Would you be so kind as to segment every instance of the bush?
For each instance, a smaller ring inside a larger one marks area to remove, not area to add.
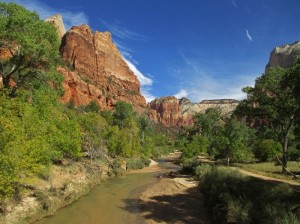
[[[300,149],[299,149],[295,147],[290,147],[289,150],[288,154],[289,156],[289,160],[292,161],[300,161]]]
[[[131,159],[126,159],[126,166],[127,170],[134,170],[141,169],[147,166],[149,166],[150,162],[150,160],[145,158],[129,158]]]
[[[211,172],[211,171],[213,167],[212,165],[206,164],[200,164],[202,165],[198,165],[195,170],[195,172],[197,179],[201,181],[202,180],[203,180],[206,174],[210,172]]]
[[[255,155],[255,157],[262,161],[271,161],[275,160],[276,155],[278,155],[281,153],[281,149],[282,147],[280,143],[275,141],[272,139],[265,139],[258,143],[254,151]]]
[[[292,211],[299,205],[300,196],[299,193],[295,192],[286,184],[276,184],[267,182],[249,177],[246,177],[236,171],[222,167],[214,167],[207,170],[203,169],[204,174],[203,174],[201,179],[200,188],[206,198],[206,203],[212,213],[213,221],[216,223],[285,223],[299,223],[299,215]]]
[[[190,173],[194,174],[197,166],[199,166],[201,163],[197,157],[189,158],[185,157],[181,157],[180,162],[181,160],[182,172],[185,173]]]

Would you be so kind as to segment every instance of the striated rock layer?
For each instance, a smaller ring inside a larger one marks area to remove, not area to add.
[[[288,44],[278,47],[274,48],[270,54],[270,58],[269,62],[266,67],[265,71],[268,72],[271,67],[275,67],[279,66],[285,68],[291,67],[294,63],[297,57],[300,53],[300,40],[292,44]]]
[[[197,113],[204,113],[209,108],[220,108],[223,115],[229,115],[235,109],[239,102],[236,100],[229,99],[211,100],[204,100],[199,103],[192,103],[189,99],[185,98],[179,99],[173,96],[169,96],[167,97],[160,97],[149,103],[150,110],[149,111],[149,117],[153,122],[158,122],[166,126],[176,126],[180,127],[185,126],[191,126],[193,123],[193,115]]]
[[[83,25],[79,26],[74,26],[67,32],[63,36],[60,51],[63,59],[67,64],[69,68],[58,68],[57,71],[61,73],[64,77],[63,85],[66,92],[62,98],[63,103],[73,102],[75,106],[86,105],[94,101],[99,105],[100,109],[111,109],[117,101],[121,100],[132,104],[136,110],[140,110],[146,107],[146,103],[145,99],[140,92],[140,85],[138,79],[130,69],[115,45],[109,32],[92,32],[88,25]],[[56,22],[62,18],[58,16],[54,16],[47,20],[56,27],[60,36],[60,26],[56,26]]]

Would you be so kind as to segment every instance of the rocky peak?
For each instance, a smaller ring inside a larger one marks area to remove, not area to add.
[[[59,14],[55,14],[57,15],[54,15],[50,17],[49,17],[44,21],[47,22],[56,28],[59,38],[62,39],[62,38],[66,32],[66,31],[63,21],[62,16]]]
[[[270,58],[269,62],[266,67],[265,72],[269,71],[270,68],[279,66],[285,68],[287,68],[293,65],[297,57],[300,53],[300,40],[292,44],[288,44],[278,47],[274,48],[270,54]]]
[[[92,101],[96,101],[101,109],[109,109],[114,106],[115,102],[121,100],[132,104],[136,109],[140,109],[146,107],[146,102],[140,91],[140,85],[138,79],[130,69],[112,40],[112,35],[108,32],[103,32],[95,31],[94,33],[88,25],[82,25],[80,26],[73,26],[63,37],[60,51],[63,59],[69,67],[68,69],[57,69],[65,76],[64,84],[65,90],[65,94],[62,99],[65,102],[73,102],[76,106],[81,105],[86,105]]]

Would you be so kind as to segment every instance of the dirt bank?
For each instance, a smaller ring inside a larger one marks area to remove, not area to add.
[[[142,212],[142,216],[145,218],[146,222],[150,224],[163,223],[172,223],[181,224],[186,223],[190,224],[197,223],[210,223],[208,216],[208,212],[204,206],[204,197],[199,191],[197,187],[197,183],[190,178],[183,177],[185,178],[160,178],[157,183],[150,187],[145,191],[144,191],[140,197],[140,207]]]
[[[108,178],[107,173],[108,169],[106,165],[98,163],[90,164],[88,160],[81,162],[73,162],[66,165],[52,166],[50,174],[47,180],[37,179],[33,180],[31,188],[25,191],[19,200],[6,202],[6,212],[0,215],[0,224],[30,224],[46,216],[53,215],[58,209],[70,204],[89,192],[92,188],[103,181]]]

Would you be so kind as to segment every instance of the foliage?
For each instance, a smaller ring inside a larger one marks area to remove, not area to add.
[[[126,166],[127,170],[134,170],[141,169],[147,166],[149,166],[150,162],[150,160],[143,157],[139,158],[132,158],[126,159]]]
[[[193,136],[191,141],[183,148],[182,153],[182,157],[184,157],[191,158],[202,154],[206,154],[207,153],[207,149],[209,145],[209,141],[207,137],[204,137],[200,135],[196,135],[194,136]]]
[[[280,156],[281,148],[281,144],[277,142],[272,139],[264,139],[257,144],[255,149],[254,151],[256,158],[260,159],[262,161],[270,161],[275,160],[276,155]]]
[[[234,117],[228,118],[222,117],[219,109],[214,108],[206,110],[205,114],[196,114],[194,117],[195,121],[195,125],[189,132],[188,142],[184,143],[182,158],[193,158],[207,153],[216,159],[226,159],[228,166],[231,160],[236,161],[250,161],[253,157],[250,145],[255,139],[254,132],[243,123],[239,121]]]
[[[0,173],[2,184],[1,183],[0,196],[11,195],[18,191],[19,186],[27,182],[33,175],[47,175],[49,166],[52,160],[60,159],[64,156],[74,158],[78,158],[81,154],[81,136],[78,125],[73,120],[67,119],[67,117],[54,102],[51,101],[54,93],[50,90],[44,89],[33,92],[31,96],[31,104],[20,98],[9,99],[5,93],[0,96],[0,136],[1,140],[0,147],[0,163],[1,169]]]
[[[122,101],[118,101],[115,107],[115,110],[113,114],[113,121],[114,125],[119,125],[117,126],[121,129],[128,124],[129,124],[131,119],[132,119],[133,115],[133,109],[131,104]]]
[[[110,163],[111,174],[116,175],[124,172],[121,166],[125,157],[128,161],[128,166],[132,168],[147,165],[149,157],[156,157],[171,150],[173,146],[169,132],[151,122],[144,116],[138,116],[133,110],[132,105],[121,101],[117,103],[114,111],[99,111],[98,105],[93,101],[89,105],[76,107],[73,103],[62,105],[58,100],[62,93],[60,86],[63,77],[56,74],[55,69],[60,62],[58,53],[59,43],[55,29],[38,18],[37,14],[28,11],[22,7],[12,3],[0,3],[0,53],[9,53],[10,57],[0,57],[0,73],[5,88],[0,88],[0,205],[7,198],[18,195],[24,187],[31,184],[32,178],[36,177],[47,178],[52,162],[57,163],[66,158],[70,160],[79,160],[84,156],[90,157],[91,162],[97,159]],[[17,83],[13,86],[9,85],[9,81]],[[38,195],[40,199],[44,200],[43,195]]]
[[[292,188],[285,184],[276,184],[267,182],[249,177],[246,177],[236,171],[221,167],[213,167],[209,168],[200,166],[196,171],[200,173],[201,185],[201,190],[205,196],[207,206],[211,209],[213,220],[216,223],[287,223],[297,223],[300,221],[299,216],[296,211],[300,197],[299,193],[292,190]]]
[[[243,123],[239,121],[232,117],[225,122],[224,128],[219,136],[215,140],[214,144],[215,150],[215,158],[227,158],[227,165],[229,165],[230,160],[239,161],[248,161],[252,156],[250,145],[253,140],[254,136],[253,135],[253,131],[249,128]]]
[[[287,166],[288,154],[288,145],[292,139],[292,133],[295,122],[295,118],[298,112],[299,107],[293,94],[293,90],[292,86],[286,84],[289,71],[295,68],[287,69],[287,70],[280,68],[274,68],[264,74],[256,80],[254,88],[250,87],[244,88],[244,92],[247,93],[247,99],[241,102],[236,111],[237,114],[250,116],[254,119],[258,119],[265,120],[264,124],[273,130],[277,135],[277,140],[281,142],[282,146],[282,151],[283,169],[283,174]]]
[[[14,3],[8,3],[0,2],[0,27],[1,31],[0,36],[0,48],[5,56],[2,57],[0,61],[0,70],[4,88],[9,89],[9,96],[15,96],[17,90],[23,87],[29,88],[34,84],[36,80],[46,83],[50,81],[54,84],[61,82],[61,76],[55,72],[56,67],[60,62],[60,58],[58,49],[60,44],[56,30],[50,25],[39,19],[38,15],[34,12],[31,12],[20,6]],[[16,83],[11,87],[11,79]]]

